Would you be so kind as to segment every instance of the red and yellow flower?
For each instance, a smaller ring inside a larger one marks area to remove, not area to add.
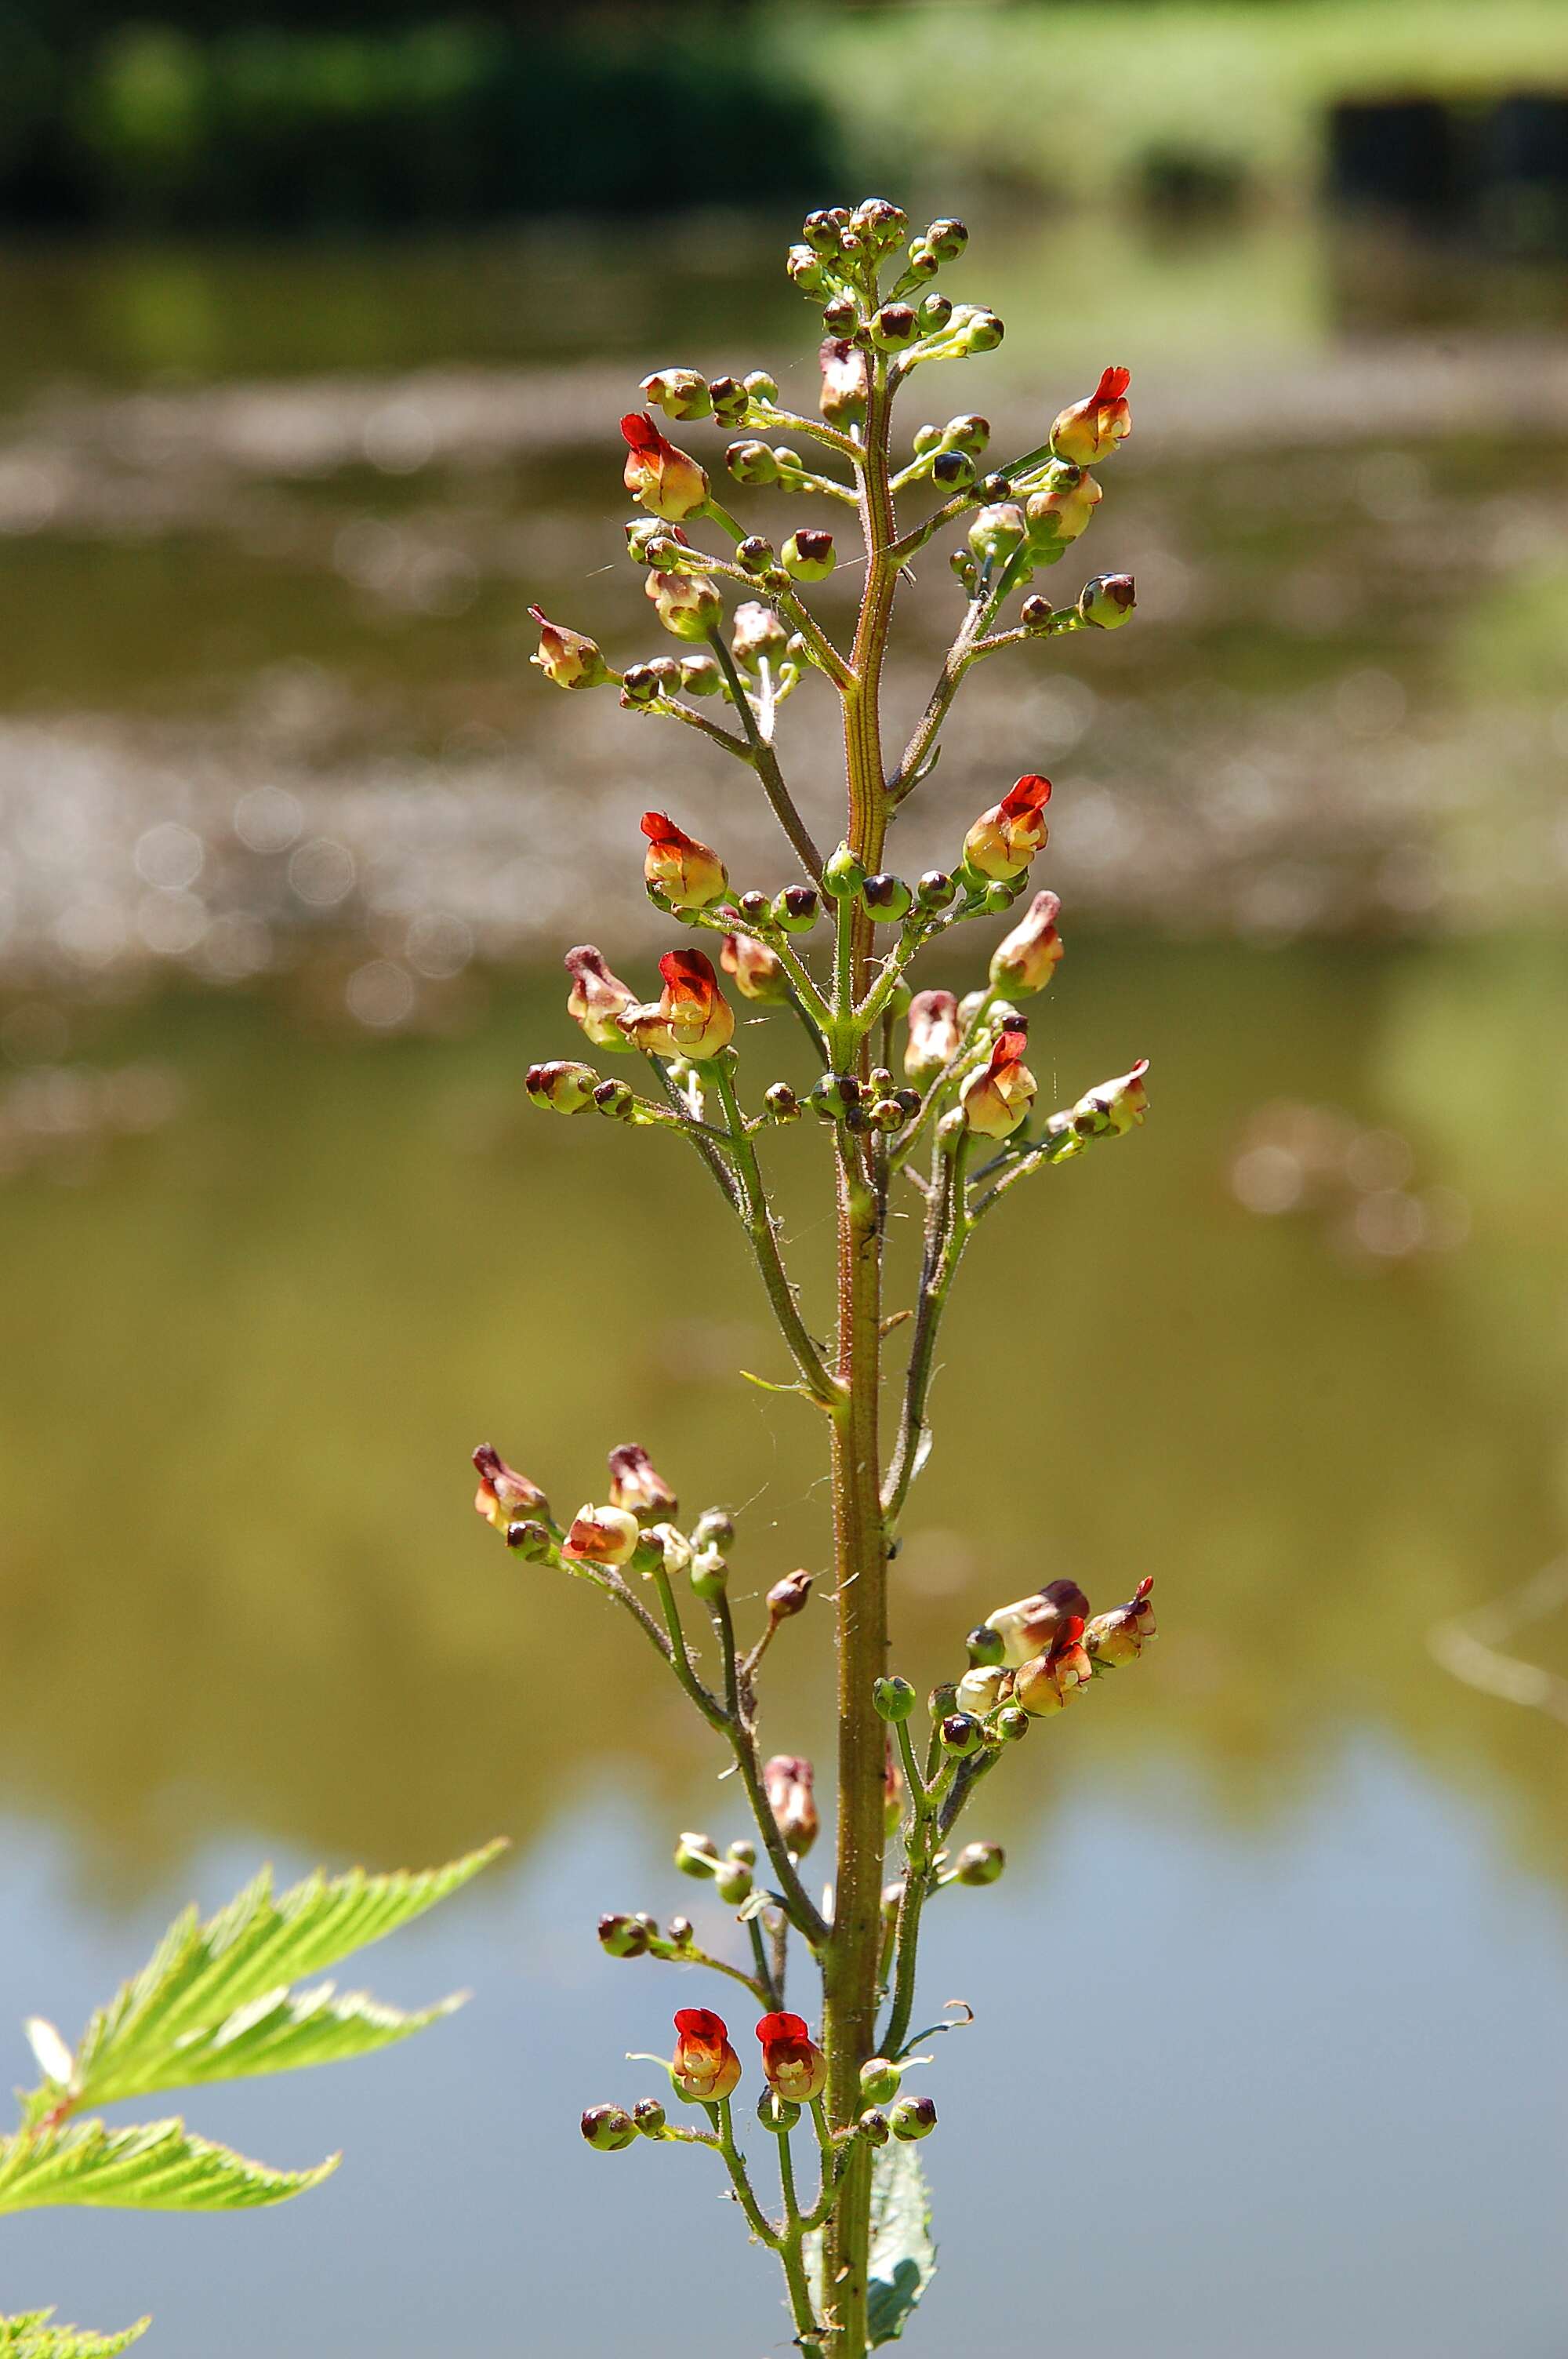
[[[741,2079],[741,2060],[730,2043],[726,2021],[716,2013],[704,2007],[678,2010],[674,2018],[676,2044],[671,2070],[676,2089],[691,2103],[717,2104],[730,2095]]]
[[[1131,431],[1130,408],[1126,398],[1130,375],[1129,368],[1107,366],[1094,392],[1059,413],[1051,429],[1051,445],[1056,455],[1083,466],[1113,454],[1118,446]]]
[[[1083,1643],[1086,1624],[1080,1614],[1067,1614],[1050,1647],[1020,1668],[1014,1677],[1012,1701],[1035,1717],[1057,1712],[1092,1679],[1092,1664]]]
[[[664,812],[644,811],[639,825],[649,844],[643,864],[647,886],[659,894],[675,910],[699,909],[720,898],[728,889],[728,875],[724,864],[716,851],[687,833]]]
[[[1026,775],[1019,779],[999,804],[985,810],[970,828],[964,841],[963,855],[970,870],[993,880],[1007,881],[1025,872],[1034,855],[1048,842],[1049,829],[1044,814],[1052,791],[1050,780],[1038,775]]]
[[[610,1451],[611,1503],[614,1508],[632,1515],[643,1523],[674,1516],[679,1507],[676,1494],[654,1465],[646,1450],[637,1444],[617,1446]]]
[[[503,1533],[512,1523],[548,1513],[548,1501],[543,1491],[527,1477],[510,1466],[492,1446],[482,1444],[472,1452],[472,1462],[481,1477],[474,1499],[475,1511]]]
[[[640,1527],[634,1515],[613,1506],[597,1506],[589,1503],[581,1507],[571,1525],[560,1554],[566,1560],[609,1567],[621,1567],[629,1561],[640,1539]]]
[[[703,953],[689,949],[668,952],[658,962],[665,986],[659,1001],[630,1009],[620,1018],[622,1028],[638,1048],[658,1056],[702,1060],[715,1057],[729,1044],[734,1030],[734,1013],[720,991],[712,964]]]
[[[1141,1058],[1130,1071],[1098,1086],[1077,1102],[1071,1112],[1075,1127],[1100,1136],[1122,1135],[1144,1120],[1149,1103],[1144,1079],[1149,1066],[1149,1060]]]
[[[634,991],[610,970],[602,953],[595,945],[584,944],[569,948],[563,962],[572,980],[567,1008],[593,1045],[622,1052],[629,1045],[617,1019],[637,1002]]]
[[[997,1610],[988,1616],[985,1625],[1003,1640],[1005,1663],[1015,1669],[1051,1647],[1069,1617],[1087,1618],[1090,1602],[1077,1583],[1070,1579],[1058,1579],[1029,1596]]]
[[[627,488],[650,514],[676,523],[702,510],[709,497],[708,476],[697,462],[667,440],[646,413],[631,413],[621,419],[621,429],[629,451],[622,476]]]
[[[1022,1061],[1029,1036],[1022,1022],[1006,1027],[998,1036],[987,1063],[969,1076],[960,1091],[960,1103],[968,1127],[984,1137],[1001,1138],[1008,1136],[1024,1121],[1036,1094],[1037,1082],[1032,1071]]]
[[[762,2072],[776,2096],[796,2105],[806,2105],[820,2095],[827,2082],[827,2070],[826,2054],[809,2037],[806,2020],[792,2013],[777,2012],[763,2017],[756,2025],[756,2035],[762,2048]]]
[[[931,988],[914,995],[908,1011],[908,1036],[903,1060],[904,1071],[911,1080],[919,1082],[935,1075],[957,1051],[960,1037],[957,999],[950,991]]]
[[[605,684],[612,675],[598,644],[590,637],[549,621],[538,606],[530,606],[528,612],[540,629],[539,648],[530,661],[541,669],[553,683],[568,690]]]
[[[1142,1579],[1132,1598],[1121,1606],[1093,1617],[1087,1625],[1084,1642],[1087,1651],[1098,1663],[1116,1668],[1138,1658],[1144,1643],[1157,1635],[1154,1612],[1149,1601],[1153,1582],[1152,1574]]]

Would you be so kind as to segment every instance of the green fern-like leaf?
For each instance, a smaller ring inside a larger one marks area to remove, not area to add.
[[[120,2129],[92,2121],[27,2130],[0,2140],[0,2212],[58,2205],[200,2212],[256,2208],[280,2202],[319,2183],[337,2167],[337,2156],[304,2171],[279,2171],[189,2133],[179,2119]]]
[[[0,2359],[114,2359],[139,2339],[150,2322],[146,2319],[123,2331],[105,2335],[75,2328],[50,2325],[53,2310],[47,2310],[0,2319]]]
[[[454,1999],[414,2016],[381,2006],[362,1994],[336,1995],[331,1984],[292,1996],[288,1986],[302,1975],[319,1972],[413,1920],[468,1882],[503,1847],[492,1844],[449,1865],[420,1874],[314,1875],[276,1897],[265,1869],[229,1906],[203,1925],[189,1908],[169,1929],[148,1964],[91,2019],[75,2053],[69,2090],[73,2105],[96,2104],[200,2082],[278,2071],[362,2054],[402,2038],[452,2009]]]

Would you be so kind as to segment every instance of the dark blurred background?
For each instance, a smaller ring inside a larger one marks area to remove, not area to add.
[[[894,854],[914,874],[1022,768],[1048,769],[1069,956],[1034,1028],[1035,1067],[1059,1103],[1148,1052],[1155,1109],[1134,1140],[1048,1177],[976,1250],[899,1575],[901,1667],[946,1676],[979,1612],[1069,1569],[1104,1603],[1155,1571],[1164,1636],[1134,1674],[1022,1753],[992,1812],[1011,1874],[937,1924],[930,1996],[967,1995],[981,2021],[931,2077],[950,2135],[928,2147],[946,2253],[921,2331],[935,2349],[1041,2325],[1100,2358],[1560,2359],[1568,1843],[1568,1614],[1563,1614],[1568,1141],[1561,1070],[1568,902],[1568,13],[1553,0],[1105,0],[1107,5],[501,8],[0,5],[0,2020],[44,2006],[70,2032],[190,1889],[215,1905],[256,1859],[423,1861],[505,1830],[513,1861],[374,1975],[395,1996],[472,1983],[462,2017],[363,2072],[203,2098],[199,2123],[286,2162],[346,2145],[333,2184],[274,2221],[27,2220],[0,2247],[0,2308],[49,2299],[102,2326],[154,2308],[168,2359],[479,2347],[706,2355],[784,2348],[762,2267],[667,2158],[579,2152],[580,2105],[635,2094],[687,1983],[597,1952],[600,1908],[701,1906],[663,1863],[676,1826],[741,1831],[708,1749],[591,1603],[514,1566],[468,1511],[467,1450],[490,1438],[571,1506],[622,1439],[741,1515],[740,1607],[825,1546],[815,1430],[735,1375],[778,1371],[752,1273],[668,1143],[530,1113],[525,1062],[574,1049],[556,958],[584,937],[640,979],[667,940],[640,893],[635,813],[666,804],[757,883],[787,874],[762,817],[698,745],[531,670],[530,600],[633,660],[658,637],[622,546],[618,419],[651,366],[766,367],[809,406],[819,324],[780,267],[804,207],[878,190],[973,230],[949,288],[1002,310],[1000,353],[916,377],[905,425],[978,408],[1020,449],[1113,360],[1132,367],[1135,436],[1110,467],[1085,567],[1136,573],[1135,627],[1031,650],[975,677]],[[776,1650],[771,1742],[827,1752],[827,1629],[808,1615]],[[826,1302],[823,1142],[790,1132],[768,1150],[801,1275]],[[940,557],[903,600],[894,709],[917,712],[957,614]],[[835,827],[833,716],[818,682],[784,709],[784,759],[820,832]],[[753,1093],[800,1061],[773,1018],[742,1036]]]

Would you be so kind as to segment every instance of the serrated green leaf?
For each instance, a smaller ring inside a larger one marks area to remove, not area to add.
[[[50,2325],[54,2311],[47,2310],[0,2319],[0,2359],[114,2359],[142,2336],[150,2321],[146,2318],[124,2331],[105,2335],[75,2328]]]
[[[935,2250],[931,2235],[929,2194],[914,2144],[895,2140],[877,2151],[873,2167],[868,2294],[868,2326],[873,2348],[900,2337],[906,2321],[935,2272]]]
[[[361,1869],[330,1880],[319,1872],[276,1898],[265,1869],[231,1904],[205,1924],[189,1908],[172,1925],[146,1966],[92,2018],[76,2050],[71,2089],[76,2104],[98,2104],[206,2081],[336,2060],[389,2044],[450,2010],[449,2001],[415,2017],[381,2007],[360,1993],[335,1999],[330,1987],[291,1998],[288,1986],[303,1974],[319,1972],[413,1920],[471,1879],[503,1846],[497,1843],[447,1866],[419,1874],[368,1875]]]
[[[265,2206],[289,2199],[321,2182],[337,2166],[338,2157],[304,2171],[278,2171],[188,2132],[179,2119],[119,2129],[92,2120],[29,2130],[0,2139],[0,2213],[50,2204],[183,2211],[226,2211]]]

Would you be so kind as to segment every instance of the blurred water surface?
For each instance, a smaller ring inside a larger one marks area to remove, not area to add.
[[[43,2006],[70,2031],[190,1889],[215,1905],[257,1858],[426,1862],[503,1830],[514,1859],[366,1974],[394,1997],[475,1986],[458,2021],[362,2071],[202,2098],[195,2120],[281,2162],[347,2147],[333,2185],[271,2222],[29,2218],[5,2237],[0,2307],[48,2300],[104,2326],[154,2307],[167,2354],[560,2352],[742,2354],[787,2347],[761,2258],[693,2192],[702,2158],[587,2155],[572,2125],[586,2102],[637,2094],[687,1980],[599,1955],[599,1908],[699,1905],[665,1864],[675,1827],[741,1832],[710,1751],[589,1596],[515,1564],[469,1513],[468,1449],[490,1438],[573,1505],[617,1440],[642,1439],[691,1502],[731,1505],[741,1614],[783,1570],[822,1561],[826,1509],[812,1419],[737,1379],[783,1374],[752,1271],[676,1143],[530,1113],[522,1066],[574,1046],[542,945],[597,934],[618,964],[665,944],[634,889],[637,797],[660,793],[770,880],[784,873],[728,780],[600,700],[555,698],[526,671],[525,593],[634,647],[654,644],[617,548],[615,461],[596,435],[652,360],[773,358],[810,321],[788,295],[742,296],[751,230],[678,244],[664,277],[584,239],[402,256],[12,255],[0,269],[24,328],[4,360],[0,833],[0,2021]],[[1514,1590],[1563,1549],[1568,1124],[1555,1088],[1564,1004],[1561,517],[1568,465],[1550,324],[1347,337],[1314,236],[1280,224],[1153,255],[1117,240],[1042,278],[1038,242],[1008,236],[994,279],[1016,328],[994,376],[955,373],[932,407],[1046,415],[1113,351],[1150,386],[1089,560],[1138,571],[1138,628],[977,687],[902,865],[940,853],[1000,774],[1050,768],[1070,954],[1035,1027],[1033,1062],[1059,1103],[1147,1052],[1156,1108],[1134,1139],[1043,1179],[982,1234],[947,1334],[935,1449],[898,1566],[899,1663],[921,1684],[952,1672],[978,1614],[1064,1570],[1107,1603],[1154,1571],[1164,1635],[1139,1669],[1024,1747],[977,1829],[1009,1843],[1008,1880],[936,1911],[927,1994],[970,1998],[981,2019],[931,2073],[945,2125],[929,2155],[946,2261],[920,2332],[946,2350],[1008,2335],[1122,2355],[1549,2359],[1568,2330],[1552,2251],[1563,2209],[1568,1752],[1560,1723],[1453,1681],[1427,1652],[1432,1628]],[[817,1605],[774,1654],[769,1741],[825,1754],[833,1738]],[[799,1276],[826,1305],[825,1142],[803,1128],[768,1147]],[[1540,447],[1504,476],[1465,409],[1509,381],[1539,389]],[[916,709],[951,594],[939,564],[914,587],[905,694]],[[801,1073],[796,1039],[774,1018],[742,1035],[750,1088]],[[826,716],[801,695],[800,742],[827,778]],[[1520,1645],[1568,1672],[1567,1633],[1548,1624]]]

